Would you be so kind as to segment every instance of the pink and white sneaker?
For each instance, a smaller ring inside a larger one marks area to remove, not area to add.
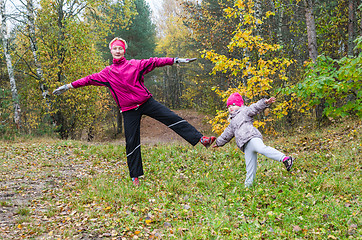
[[[284,158],[283,162],[285,166],[287,171],[290,171],[293,165],[293,158],[290,156],[288,156]]]

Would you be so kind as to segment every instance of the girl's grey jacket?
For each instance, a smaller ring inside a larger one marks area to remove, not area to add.
[[[248,106],[243,105],[235,112],[230,115],[230,123],[221,135],[217,138],[215,142],[217,146],[222,146],[229,142],[235,136],[237,146],[244,152],[244,146],[250,139],[255,138],[261,138],[262,140],[262,135],[257,128],[253,127],[254,116],[258,114],[268,107],[269,107],[269,104],[265,103],[266,99],[264,98],[255,103]]]

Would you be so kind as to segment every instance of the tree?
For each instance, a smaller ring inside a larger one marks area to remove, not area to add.
[[[316,28],[315,24],[315,20],[313,10],[314,3],[313,5],[313,0],[304,0],[305,10],[306,23],[308,40],[308,45],[309,55],[313,62],[315,62],[318,55],[317,44]]]
[[[225,11],[226,16],[231,19],[239,19],[239,23],[236,30],[233,35],[231,41],[227,46],[230,53],[237,51],[243,54],[238,57],[230,57],[217,53],[213,50],[209,51],[205,51],[204,56],[212,61],[215,65],[213,69],[213,73],[220,72],[228,73],[230,78],[238,79],[239,81],[235,87],[230,87],[225,91],[216,88],[217,93],[226,101],[227,97],[233,92],[239,92],[244,96],[246,103],[258,100],[264,96],[269,95],[269,92],[274,88],[273,83],[276,78],[282,81],[287,81],[286,72],[286,68],[292,63],[288,59],[273,57],[272,53],[279,50],[280,46],[276,44],[271,44],[266,41],[261,36],[257,34],[259,25],[263,24],[263,20],[256,17],[255,12],[254,2],[250,0],[248,1],[239,1],[234,3],[234,7],[228,7]],[[214,131],[219,132],[223,131],[225,124],[225,118],[222,122],[221,119],[226,116],[226,111],[220,111],[212,122]],[[286,108],[282,109],[280,105],[275,108],[278,110],[282,110],[281,115],[286,114]],[[267,18],[274,13],[266,12],[262,19]],[[271,121],[267,119],[263,122],[259,121],[260,125],[264,126],[266,121]]]
[[[3,50],[6,61],[7,69],[9,77],[11,90],[12,94],[14,113],[14,121],[18,128],[22,127],[21,126],[21,110],[16,82],[14,75],[14,71],[12,63],[12,59],[9,50],[9,36],[7,30],[7,25],[5,12],[5,0],[0,0],[0,18],[1,30],[1,34]]]
[[[201,57],[203,50],[210,50],[212,49],[220,54],[224,54],[230,57],[239,55],[239,51],[229,52],[227,47],[238,24],[239,19],[230,18],[226,18],[224,12],[226,8],[233,6],[234,1],[226,0],[219,1],[217,0],[206,0],[202,1],[188,1],[183,4],[185,13],[181,15],[185,25],[189,30],[189,34],[186,39],[188,44],[187,48],[191,51],[199,58],[187,82],[185,93],[183,98],[190,102],[189,105],[197,109],[211,114],[215,114],[217,109],[221,108],[225,105],[222,100],[213,89],[216,85],[220,90],[225,90],[234,85],[237,84],[238,80],[228,77],[228,74],[221,72],[214,73],[210,78],[210,73],[214,65],[210,60]]]
[[[189,54],[193,54],[187,49],[188,45],[187,40],[188,33],[188,29],[184,27],[180,18],[176,16],[169,15],[165,21],[168,27],[164,29],[164,36],[159,39],[159,43],[156,50],[159,55],[177,57],[189,56]],[[186,66],[175,65],[171,67],[166,67],[162,69],[163,76],[162,79],[162,94],[158,93],[159,97],[162,98],[162,102],[166,105],[171,108],[179,108],[184,106],[182,99],[183,93],[185,86],[185,81],[187,68],[192,67],[190,63],[190,65]]]
[[[39,87],[41,91],[42,95],[45,100],[47,104],[48,108],[50,108],[50,98],[48,90],[48,88],[45,84],[45,82],[43,78],[43,71],[41,65],[41,64],[38,59],[38,47],[36,35],[35,16],[35,12],[33,0],[27,0],[26,3],[26,16],[29,42],[30,42],[30,47],[33,55],[35,67],[36,67],[36,77],[39,82]]]
[[[135,0],[135,5],[137,14],[134,16],[128,29],[119,29],[121,30],[115,33],[127,40],[128,45],[128,49],[126,53],[126,57],[134,59],[145,59],[153,57],[156,45],[156,33],[155,26],[151,19],[151,11],[149,5],[143,0]]]
[[[356,4],[355,0],[349,0],[348,5],[348,56],[353,56],[354,54],[353,55],[355,32],[356,20],[355,16],[356,8]]]
[[[59,1],[55,3],[44,0],[40,2],[37,16],[35,20],[39,62],[41,62],[43,69],[43,75],[46,84],[51,89],[101,70],[105,64],[97,53],[95,46],[97,42],[104,37],[111,27],[107,23],[109,16],[103,14],[104,9],[108,9],[111,3],[102,1]],[[75,91],[71,91],[61,96],[57,96],[53,101],[52,110],[59,133],[62,138],[78,137],[82,129],[87,129],[90,136],[93,129],[101,126],[97,122],[103,120],[103,115],[107,108],[109,98],[106,88],[88,87]],[[38,104],[42,101],[34,90],[40,84],[38,79],[33,80],[27,79],[28,83],[24,86],[22,94],[27,101],[28,115],[27,120],[34,129],[41,122],[42,116],[46,111],[43,105]],[[124,9],[114,16],[120,23],[128,21],[120,18],[121,13],[127,18],[130,14],[128,3],[123,2]],[[19,55],[23,55],[25,59],[29,59],[27,50],[30,45],[19,39]],[[24,60],[20,68],[27,65]]]
[[[323,55],[319,56],[313,68],[309,68],[306,76],[304,80],[289,89],[288,92],[296,94],[297,97],[307,103],[306,108],[312,108],[320,104],[321,100],[325,101],[325,107],[322,115],[332,118],[344,117],[350,115],[362,116],[362,96],[361,92],[362,84],[361,80],[362,76],[362,52],[356,57],[347,56],[340,59],[333,59],[330,57]],[[356,48],[362,49],[362,37],[360,37],[355,40]],[[354,98],[349,98],[351,94]]]

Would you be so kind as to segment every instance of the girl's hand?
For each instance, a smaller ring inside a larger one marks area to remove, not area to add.
[[[270,105],[271,104],[275,102],[276,100],[276,98],[274,97],[272,97],[270,98],[266,100],[265,99],[265,103]]]
[[[219,146],[215,144],[211,147],[214,148],[218,148]]]

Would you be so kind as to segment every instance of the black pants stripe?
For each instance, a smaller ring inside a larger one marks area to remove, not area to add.
[[[140,124],[142,115],[146,115],[159,121],[167,126],[187,141],[193,146],[197,144],[203,135],[190,124],[166,107],[152,98],[150,99],[136,109],[123,112],[124,124],[126,143],[127,162],[129,167],[130,177],[138,177],[144,175],[141,155],[140,136]]]

